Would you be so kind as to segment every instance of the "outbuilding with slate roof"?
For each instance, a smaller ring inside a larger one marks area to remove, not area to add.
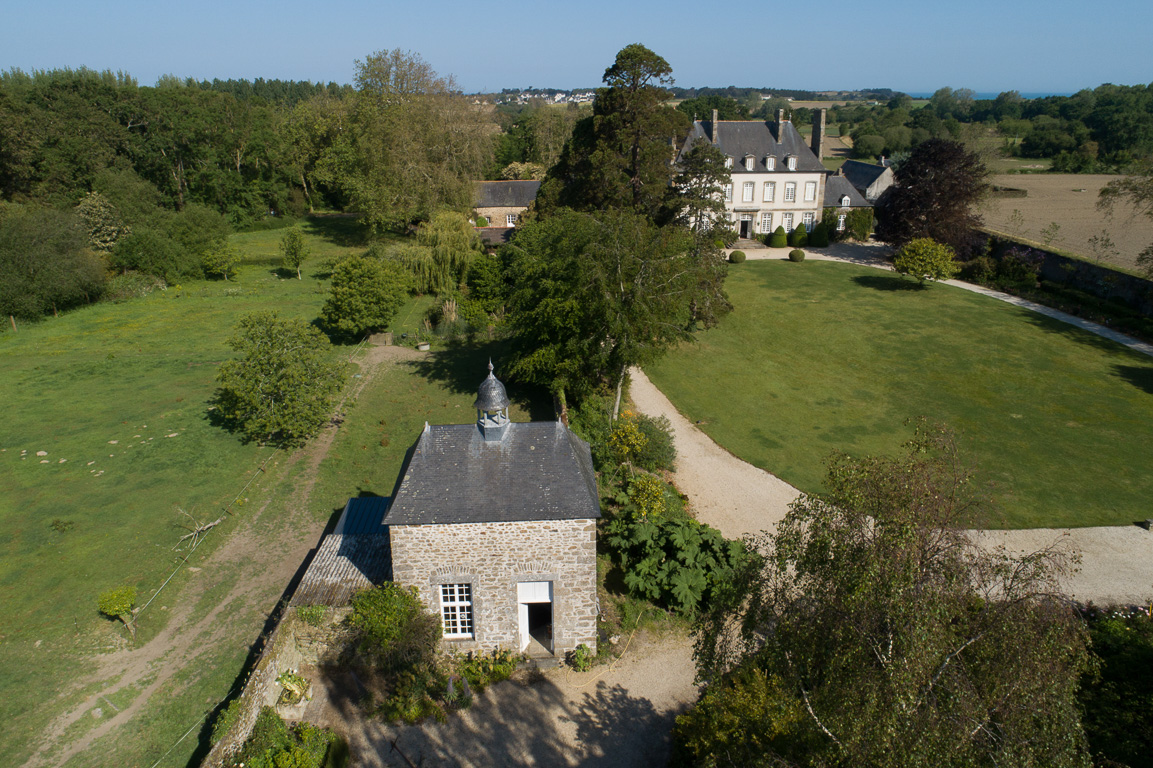
[[[559,422],[511,422],[508,417],[509,398],[490,365],[489,374],[478,390],[476,423],[465,425],[426,425],[405,466],[398,488],[383,520],[389,535],[393,580],[416,587],[425,606],[442,617],[445,644],[464,650],[506,648],[560,657],[583,643],[596,651],[596,520],[601,514],[589,445]]]

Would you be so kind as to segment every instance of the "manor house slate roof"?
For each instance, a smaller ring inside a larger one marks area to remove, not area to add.
[[[501,441],[485,441],[476,424],[426,426],[406,464],[400,485],[383,522],[385,526],[457,523],[505,522],[599,518],[599,501],[589,445],[559,422],[510,423]]]
[[[535,199],[541,184],[540,180],[527,180],[525,181],[486,181],[474,182],[474,208],[527,208]]]
[[[849,199],[848,207],[873,207],[845,176],[831,175],[826,178],[824,201],[824,207],[842,207],[841,198],[847,195]]]
[[[681,151],[682,156],[698,141],[712,142],[715,131],[717,139],[716,146],[726,155],[733,158],[731,172],[734,177],[744,173],[766,173],[765,157],[771,155],[777,159],[773,173],[789,173],[786,164],[786,156],[791,155],[798,157],[795,172],[825,172],[825,168],[790,121],[775,123],[760,121],[719,121],[695,121]],[[748,155],[752,155],[755,161],[752,171],[746,171],[742,160]]]
[[[889,169],[888,167],[863,162],[855,160],[846,160],[840,168],[841,172],[855,188],[863,192],[869,188],[873,183]]]

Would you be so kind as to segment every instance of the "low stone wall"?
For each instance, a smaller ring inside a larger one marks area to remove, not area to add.
[[[1040,278],[1088,293],[1102,299],[1120,300],[1145,317],[1153,317],[1153,281],[1103,265],[1074,258],[1048,250],[1045,246],[986,230],[990,238],[990,252],[994,258],[1000,258],[1010,248],[1024,246],[1042,254],[1044,258],[1040,271]]]
[[[331,641],[350,609],[346,608],[327,609],[321,627],[312,627],[302,621],[295,610],[290,607],[272,632],[259,659],[251,671],[239,699],[239,714],[231,729],[212,749],[202,763],[203,768],[220,768],[229,755],[236,753],[249,737],[261,709],[265,706],[275,706],[282,688],[275,680],[285,670],[298,670],[305,666],[313,666],[326,660],[325,655],[333,645]]]

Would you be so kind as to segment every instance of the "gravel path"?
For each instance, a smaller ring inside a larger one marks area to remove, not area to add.
[[[667,416],[672,424],[677,449],[676,482],[680,491],[688,496],[698,519],[715,527],[730,538],[765,530],[772,531],[800,491],[774,476],[733,456],[686,419],[640,370],[633,369],[631,393],[638,410],[652,416]],[[1077,600],[1100,603],[1144,603],[1153,600],[1153,534],[1136,526],[974,532],[979,543],[990,548],[1004,546],[1010,553],[1028,553],[1052,546],[1066,548],[1081,558],[1079,569],[1063,581],[1064,589]],[[1153,355],[1153,347],[1101,326],[1015,297],[958,281],[949,281],[950,285],[987,295],[1050,316],[1123,344],[1144,354]],[[824,254],[808,253],[809,259],[843,261],[889,269],[882,258],[885,248],[873,245],[839,244]],[[748,259],[787,259],[787,249],[747,249]]]

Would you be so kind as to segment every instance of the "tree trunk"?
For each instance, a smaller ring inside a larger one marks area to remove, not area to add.
[[[301,280],[301,271],[299,265],[296,270],[297,272],[298,281],[299,280]]]
[[[614,406],[612,416],[612,421],[616,421],[619,414],[621,400],[622,396],[623,384],[627,371],[626,366],[622,366],[617,382]]]
[[[14,315],[10,315],[10,321],[14,332],[17,331],[17,326],[14,317]]]

